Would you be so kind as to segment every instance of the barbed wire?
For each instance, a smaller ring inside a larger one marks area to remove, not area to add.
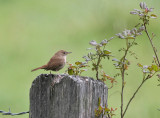
[[[2,110],[0,110],[0,113],[2,113],[2,115],[11,115],[12,116],[17,115],[21,115],[29,113],[29,111],[25,112],[15,113],[11,113],[10,107],[8,112],[6,112]]]

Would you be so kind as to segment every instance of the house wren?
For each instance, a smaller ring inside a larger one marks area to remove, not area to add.
[[[35,71],[39,69],[50,70],[54,71],[58,71],[64,67],[66,62],[66,56],[72,52],[63,51],[65,50],[61,50],[57,52],[56,52],[54,56],[51,58],[47,64],[32,70],[33,71]]]

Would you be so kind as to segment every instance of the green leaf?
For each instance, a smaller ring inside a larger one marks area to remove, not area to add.
[[[98,66],[94,63],[92,63],[92,66],[95,68]]]
[[[127,37],[125,38],[127,39],[135,39],[135,37],[131,36]]]
[[[75,66],[71,66],[68,68],[73,69],[78,68]]]
[[[77,65],[81,65],[83,63],[78,61],[74,63]]]
[[[96,46],[96,50],[99,54],[100,53],[102,52],[99,45]]]
[[[159,70],[157,65],[153,65],[151,66],[156,73],[158,70]]]
[[[149,65],[148,69],[150,72],[154,69],[150,66]]]
[[[112,53],[110,52],[112,51],[107,50],[104,50],[103,53],[107,55]]]
[[[96,70],[94,69],[96,68],[92,68],[92,71]]]
[[[100,111],[104,110],[103,109],[102,106],[99,106],[98,109]]]
[[[98,101],[98,106],[100,106],[101,102],[101,98],[99,96]]]
[[[85,71],[87,71],[87,69],[84,69],[80,70],[81,73]]]
[[[72,69],[68,69],[68,74],[70,75],[74,75],[74,70]]]
[[[142,68],[143,68],[143,65],[139,63],[137,65]]]
[[[102,40],[101,44],[104,45],[105,45],[109,42],[107,41],[109,40],[106,39]]]
[[[89,67],[89,65],[82,64],[81,66],[80,64],[80,68],[85,67]]]
[[[106,107],[105,110],[105,112],[109,112],[110,110],[110,109]]]
[[[156,19],[157,17],[157,15],[153,14],[149,15],[152,17],[150,18]]]

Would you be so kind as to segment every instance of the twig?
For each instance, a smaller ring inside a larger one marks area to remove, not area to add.
[[[99,54],[98,59],[96,66],[96,77],[98,81],[99,79],[99,65],[101,61],[101,56]]]
[[[127,48],[123,57],[122,58],[122,62],[123,64],[121,72],[122,74],[122,83],[121,96],[121,118],[123,118],[123,100],[124,92],[123,94],[124,90],[124,80],[125,68],[125,64],[124,66],[126,56],[127,56],[128,51],[130,47],[129,45],[128,47],[128,40],[126,41],[127,45]]]
[[[125,114],[128,109],[129,106],[131,102],[135,96],[138,92],[139,90],[145,82],[147,80],[151,77],[149,76],[147,76],[145,80],[144,78],[143,80],[137,89],[134,93],[132,97],[130,98],[129,102],[128,102],[123,114],[123,118]]]
[[[109,115],[108,110],[107,113],[108,118],[109,118],[113,117]]]
[[[13,116],[17,115],[21,115],[29,113],[29,111],[25,112],[15,113],[11,113],[10,107],[8,112],[7,112],[0,110],[0,113],[2,113],[2,115],[9,115]]]
[[[149,40],[150,40],[151,45],[155,55],[158,62],[159,68],[160,66],[160,62],[158,56],[156,52],[156,50],[152,42],[152,40],[147,30],[146,24],[144,22],[145,31],[147,35]]]
[[[143,78],[142,82],[136,90],[133,95],[130,99],[129,102],[128,102],[126,107],[123,113],[121,113],[121,118],[123,118],[126,112],[127,111],[130,104],[135,96],[138,92],[139,90],[145,82],[147,80],[152,77],[155,73],[151,76],[148,75],[146,78]],[[156,52],[156,50],[154,46],[151,38],[147,30],[146,25],[144,22],[145,31],[150,42],[154,52],[156,59],[157,63],[158,61],[158,65],[160,68],[160,62],[158,56]],[[122,79],[123,81],[123,78]],[[123,110],[122,109],[122,111],[123,111]]]

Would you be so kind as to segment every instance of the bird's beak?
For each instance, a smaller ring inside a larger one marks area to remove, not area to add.
[[[67,54],[73,53],[71,52],[67,52]]]

